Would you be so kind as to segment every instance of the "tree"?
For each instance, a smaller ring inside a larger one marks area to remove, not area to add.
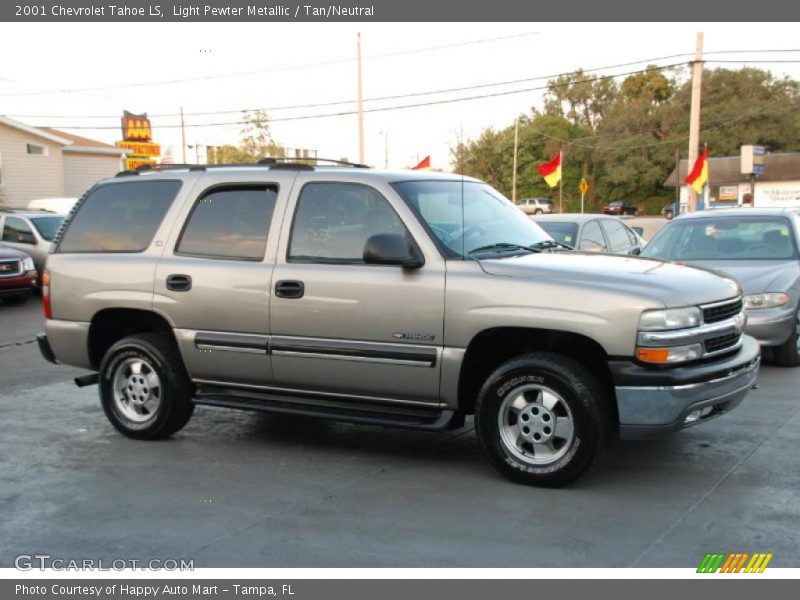
[[[218,164],[250,164],[267,157],[285,157],[285,150],[272,138],[269,128],[269,120],[267,114],[259,109],[255,111],[243,111],[243,127],[241,131],[239,146],[225,145],[217,147],[214,153],[214,161]]]

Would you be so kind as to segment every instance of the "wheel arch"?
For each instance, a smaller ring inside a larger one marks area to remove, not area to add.
[[[608,366],[608,354],[598,342],[587,336],[575,333],[542,328],[511,327],[488,328],[479,332],[470,340],[461,365],[458,386],[458,406],[460,411],[466,414],[473,414],[479,391],[482,385],[492,372],[504,362],[527,352],[536,351],[546,351],[570,357],[587,367],[598,379],[604,387],[610,400],[614,398],[613,384]],[[615,402],[611,402],[612,414],[617,418]]]
[[[167,336],[176,343],[172,326],[163,315],[151,310],[126,308],[110,308],[101,310],[94,314],[90,323],[88,339],[88,353],[91,365],[95,370],[99,369],[100,365],[105,354],[110,347],[119,340],[132,335],[144,333],[158,333]]]

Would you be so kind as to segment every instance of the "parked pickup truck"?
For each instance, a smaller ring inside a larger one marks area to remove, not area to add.
[[[173,435],[188,422],[197,404],[298,414],[355,422],[435,430],[458,428],[473,414],[478,439],[492,466],[515,482],[555,487],[574,480],[595,461],[609,436],[638,437],[690,427],[737,407],[755,383],[760,360],[758,343],[742,333],[745,323],[740,286],[733,280],[705,270],[648,259],[565,251],[521,211],[488,185],[472,178],[438,173],[388,172],[352,167],[322,167],[269,161],[251,166],[185,167],[127,172],[94,186],[73,209],[49,256],[42,289],[47,331],[38,338],[45,358],[95,371],[75,381],[80,385],[98,383],[101,405],[114,427],[131,438],[154,439]]]

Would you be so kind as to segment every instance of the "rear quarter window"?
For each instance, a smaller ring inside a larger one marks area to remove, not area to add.
[[[156,180],[107,184],[99,186],[89,193],[70,220],[61,238],[58,249],[58,253],[99,253],[142,252],[149,246],[165,214],[174,200],[182,184],[176,180]]]

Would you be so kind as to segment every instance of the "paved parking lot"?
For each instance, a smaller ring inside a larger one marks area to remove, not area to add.
[[[12,566],[16,554],[46,553],[60,558],[188,558],[198,566],[282,567],[599,566],[694,567],[706,552],[753,551],[774,552],[773,566],[800,567],[800,370],[763,367],[759,388],[732,415],[659,441],[614,443],[598,467],[570,488],[555,490],[527,488],[506,482],[481,457],[472,427],[449,433],[423,433],[339,424],[200,407],[189,425],[171,441],[136,442],[118,435],[105,420],[94,387],[78,389],[70,381],[79,370],[44,363],[31,339],[42,326],[38,301],[22,307],[0,307],[0,567]]]

